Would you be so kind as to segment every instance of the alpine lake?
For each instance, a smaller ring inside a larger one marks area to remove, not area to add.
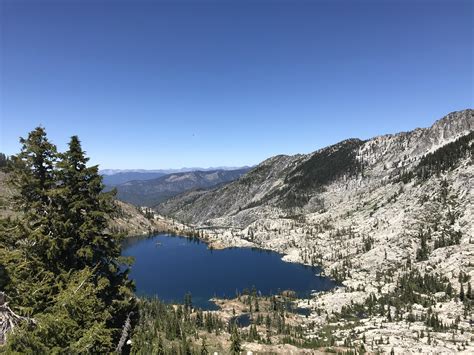
[[[137,296],[157,297],[166,302],[173,303],[182,303],[185,294],[191,293],[193,305],[206,310],[218,309],[210,298],[233,298],[239,293],[255,288],[260,295],[278,294],[285,290],[292,290],[301,298],[308,297],[313,292],[330,290],[336,286],[335,282],[326,277],[318,276],[321,270],[317,267],[311,267],[283,261],[279,253],[253,248],[231,248],[219,250],[210,249],[207,244],[194,238],[161,234],[153,236],[129,238],[124,241],[122,256],[133,256],[135,260],[129,275],[135,282]]]

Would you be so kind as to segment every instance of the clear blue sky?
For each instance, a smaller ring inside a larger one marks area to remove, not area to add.
[[[337,0],[329,1],[52,1],[1,0],[1,122],[0,151],[12,154],[19,150],[18,138],[40,124],[45,126],[51,139],[63,150],[70,135],[79,135],[93,162],[104,168],[164,168],[250,165],[276,154],[306,153],[350,137],[364,138],[426,126],[451,111],[473,107],[473,36],[474,16],[473,1],[376,0],[372,1]]]

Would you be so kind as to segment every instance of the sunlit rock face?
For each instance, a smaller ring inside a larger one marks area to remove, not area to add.
[[[156,207],[160,213],[174,216],[189,223],[244,228],[262,217],[287,216],[293,214],[303,214],[325,210],[346,196],[353,194],[368,194],[373,189],[385,186],[389,189],[395,185],[400,174],[415,168],[422,157],[467,134],[474,130],[474,110],[465,110],[452,113],[437,121],[429,128],[419,128],[412,131],[376,137],[365,142],[357,139],[350,139],[307,155],[284,156],[280,155],[267,159],[237,180],[227,185],[207,191],[194,191],[180,195]]]

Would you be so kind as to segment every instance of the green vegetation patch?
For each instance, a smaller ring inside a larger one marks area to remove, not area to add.
[[[320,188],[324,185],[329,183],[346,174],[353,175],[362,172],[362,165],[356,159],[357,150],[364,142],[358,139],[350,139],[313,154],[310,158],[296,168],[286,177],[285,182],[294,186],[304,191]]]

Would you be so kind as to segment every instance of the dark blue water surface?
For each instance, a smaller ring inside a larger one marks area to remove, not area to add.
[[[284,262],[278,253],[251,248],[235,248],[220,250],[210,250],[204,242],[182,237],[163,235],[159,235],[148,238],[132,238],[127,240],[123,246],[123,256],[135,256],[135,261],[131,269],[131,278],[135,280],[138,295],[157,296],[166,302],[182,302],[184,295],[189,291],[192,295],[193,305],[206,309],[211,309],[216,306],[208,300],[213,297],[235,297],[237,292],[242,292],[245,288],[250,289],[254,286],[263,295],[276,294],[283,290],[293,290],[301,297],[306,297],[313,291],[329,290],[335,286],[334,282],[327,278],[314,275],[320,272],[319,268]]]

